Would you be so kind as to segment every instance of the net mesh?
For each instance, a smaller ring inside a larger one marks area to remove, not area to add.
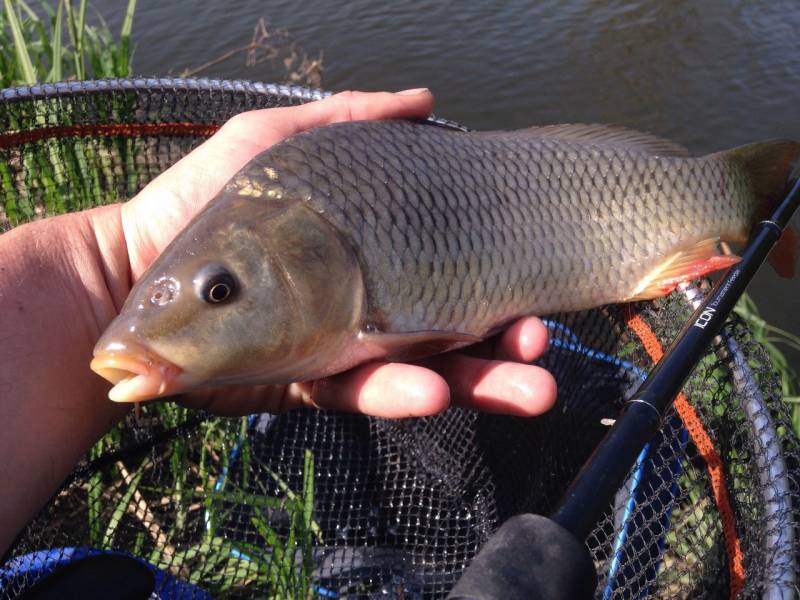
[[[559,392],[555,409],[537,419],[500,416],[453,408],[435,417],[395,420],[309,410],[228,419],[186,410],[168,403],[149,405],[138,422],[129,417],[95,446],[37,517],[24,529],[0,566],[0,598],[14,598],[79,560],[92,555],[132,556],[150,571],[158,598],[256,597],[277,598],[443,598],[500,522],[521,511],[548,514],[637,385],[686,319],[703,288],[691,286],[658,301],[549,316],[550,347],[539,362],[556,376]],[[767,354],[735,317],[685,385],[685,390],[587,541],[599,575],[597,598],[659,598],[792,597],[796,588],[799,447]],[[0,112],[0,228],[46,215],[126,199],[237,113],[249,109],[296,104],[321,97],[320,91],[250,83],[206,80],[146,79],[44,85],[3,91]]]

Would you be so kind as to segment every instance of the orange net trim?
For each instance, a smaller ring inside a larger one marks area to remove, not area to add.
[[[720,513],[725,546],[728,558],[728,565],[730,581],[730,600],[735,599],[743,589],[745,576],[741,543],[736,530],[736,522],[726,482],[721,458],[704,426],[700,417],[683,392],[680,392],[675,400],[674,405],[695,445],[706,464],[716,504]],[[625,317],[628,326],[640,339],[654,364],[660,360],[664,353],[662,345],[655,334],[643,318],[630,305],[625,307]]]

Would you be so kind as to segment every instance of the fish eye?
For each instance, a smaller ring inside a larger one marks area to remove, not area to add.
[[[226,302],[234,296],[237,286],[235,278],[223,267],[219,265],[212,265],[202,269],[194,279],[195,287],[201,299],[211,304],[218,304]]]

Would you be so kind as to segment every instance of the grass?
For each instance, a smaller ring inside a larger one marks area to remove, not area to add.
[[[26,0],[3,0],[3,10],[0,14],[0,83],[2,87],[74,79],[113,77],[124,77],[130,75],[132,54],[130,40],[137,0],[128,0],[125,16],[117,39],[104,21],[98,14],[99,25],[87,24],[87,0],[81,0],[76,4],[71,0],[59,0],[55,8],[43,1],[35,10]]]
[[[228,443],[234,429],[212,419],[203,423],[203,450],[216,457],[205,464],[205,473],[191,468],[159,474],[158,460],[146,459],[130,470],[120,460],[115,464],[110,477],[97,474],[83,485],[90,498],[90,544],[98,548],[131,547],[154,564],[218,594],[236,593],[238,589],[262,589],[266,598],[313,598],[316,588],[313,578],[315,544],[322,541],[321,527],[314,519],[315,485],[314,459],[310,450],[304,450],[299,489],[295,490],[276,472],[263,467],[257,479],[240,460],[235,478],[230,476],[230,448],[216,444],[207,433],[225,429]],[[172,458],[189,448],[177,437],[171,442]],[[91,498],[101,499],[93,512]],[[163,506],[171,506],[175,509],[164,514]],[[197,536],[197,524],[202,524],[202,534]],[[238,441],[247,444],[247,436]]]
[[[737,304],[735,311],[747,324],[749,329],[755,340],[763,346],[769,356],[773,366],[780,378],[782,396],[784,401],[790,404],[792,421],[794,432],[800,435],[800,385],[796,372],[782,350],[783,346],[800,352],[800,337],[766,322],[760,314],[757,305],[748,294],[744,294]]]
[[[125,16],[118,36],[114,36],[102,18],[97,15],[98,25],[87,23],[87,1],[59,0],[55,7],[43,2],[34,8],[24,0],[3,0],[3,9],[0,13],[0,86],[5,87],[70,79],[124,77],[130,75],[132,54],[130,39],[137,0],[128,0]],[[110,167],[108,141],[83,138],[67,138],[59,140],[48,140],[26,145],[0,162],[0,183],[5,200],[0,206],[0,231],[43,215],[78,210],[119,198],[108,190],[125,190],[129,178]],[[61,110],[58,98],[35,103],[35,120],[41,123],[71,125],[73,115]],[[114,150],[124,160],[132,160],[140,151],[141,141],[132,139],[114,143]],[[113,105],[104,109],[122,115],[131,112],[124,98],[115,98]],[[15,177],[13,166],[22,164],[25,181],[19,182]],[[12,128],[22,127],[10,110],[7,117]]]

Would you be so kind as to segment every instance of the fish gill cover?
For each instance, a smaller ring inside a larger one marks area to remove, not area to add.
[[[560,387],[557,405],[543,417],[519,419],[453,408],[436,417],[394,420],[311,410],[228,419],[190,411],[165,402],[147,406],[140,421],[127,420],[99,442],[19,538],[0,567],[0,598],[15,598],[90,556],[109,555],[119,567],[143,564],[159,598],[256,597],[279,598],[444,598],[467,564],[501,522],[520,511],[548,514],[634,388],[690,313],[696,285],[659,300],[547,317],[551,347],[539,362],[554,373]],[[598,598],[749,598],[792,593],[797,583],[800,449],[767,354],[735,317],[684,387],[684,392],[587,541],[599,575]],[[304,102],[322,96],[320,91],[242,82],[181,79],[142,79],[67,83],[3,90],[0,102],[0,228],[65,210],[65,196],[86,207],[127,198],[216,130],[226,119],[243,110]]]

